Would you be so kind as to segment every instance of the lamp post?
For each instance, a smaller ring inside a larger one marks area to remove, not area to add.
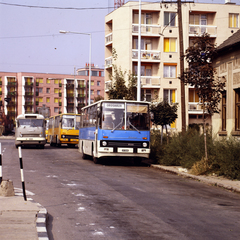
[[[90,37],[89,56],[89,94],[88,103],[90,106],[91,102],[91,43],[92,39],[90,38],[92,38],[91,33],[84,33],[76,32],[61,30],[58,32],[65,34],[70,33],[74,34],[89,35]]]
[[[138,69],[137,76],[138,74],[137,83],[137,101],[140,101],[141,99],[141,0],[139,0],[139,17],[138,34]]]

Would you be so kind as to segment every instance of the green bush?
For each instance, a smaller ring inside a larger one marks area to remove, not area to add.
[[[159,131],[153,131],[151,135],[151,153],[150,158],[162,165],[173,166],[181,166],[189,169],[193,168],[196,174],[202,174],[213,173],[227,177],[231,179],[240,179],[240,142],[234,139],[218,141],[212,139],[211,131],[207,133],[207,142],[208,158],[207,162],[203,161],[205,159],[204,140],[204,136],[196,129],[189,129],[184,136],[181,132],[170,137],[169,145],[168,143],[167,145],[166,136],[164,136],[162,146],[160,139],[161,139],[161,135]]]

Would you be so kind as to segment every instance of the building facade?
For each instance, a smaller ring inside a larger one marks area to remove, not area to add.
[[[213,135],[219,137],[235,137],[240,138],[240,30],[225,41],[218,47],[218,55],[214,62],[215,70],[216,68],[219,77],[225,79],[226,83],[225,91],[223,92],[219,108],[221,110],[219,114],[214,114],[212,118],[212,123]]]
[[[21,72],[17,73],[9,72],[0,72],[0,103],[1,107],[0,112],[0,126],[7,119],[14,121],[17,115],[27,113],[37,113],[46,108],[45,112],[47,116],[55,115],[61,113],[80,113],[82,107],[88,104],[89,65],[86,65],[85,68],[78,69],[76,75],[53,74],[43,73],[39,73]],[[96,67],[92,64],[91,73],[91,102],[94,102],[95,97],[104,96],[104,70]]]
[[[166,99],[169,103],[178,103],[178,118],[175,123],[171,125],[172,130],[181,131],[182,126],[181,113],[181,86],[179,78],[180,72],[179,37],[177,10],[177,4],[171,3],[156,3],[142,2],[141,13],[141,94],[148,101],[162,101]],[[114,64],[124,70],[137,74],[138,56],[138,19],[139,5],[135,2],[129,2],[109,14],[105,18],[105,95],[107,95],[111,80],[108,76],[112,73]],[[239,21],[240,5],[233,4],[226,0],[227,4],[182,3],[182,10],[183,35],[184,51],[193,43],[194,39],[200,36],[204,33],[208,33],[215,44],[219,45],[226,39],[239,29]],[[185,87],[186,117],[186,124],[202,123],[202,108],[201,103],[194,88],[187,86]],[[211,118],[207,122],[211,124]]]

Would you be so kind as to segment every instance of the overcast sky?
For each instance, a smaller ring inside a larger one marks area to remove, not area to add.
[[[90,39],[89,35],[71,34],[60,34],[58,30],[64,30],[92,34],[92,63],[100,67],[104,67],[104,17],[113,10],[115,0],[26,0],[0,0],[0,72],[28,72],[49,73],[74,74],[74,67],[78,68],[83,67],[89,60],[89,45]],[[224,3],[226,0],[195,0],[195,2],[216,3]],[[230,0],[233,2],[240,4],[240,0]],[[144,2],[158,2],[160,1],[147,0]]]

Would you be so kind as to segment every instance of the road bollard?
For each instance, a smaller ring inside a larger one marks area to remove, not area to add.
[[[19,155],[20,167],[21,177],[22,185],[24,200],[27,201],[25,187],[24,177],[23,170],[23,164],[22,157],[21,148],[20,146],[18,147]]]

